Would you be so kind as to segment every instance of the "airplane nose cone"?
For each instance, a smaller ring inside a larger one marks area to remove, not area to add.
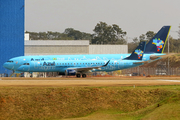
[[[5,63],[4,62],[3,67],[8,69],[8,65],[9,64]]]
[[[5,68],[11,70],[13,69],[13,66],[6,62],[3,64],[4,69]]]

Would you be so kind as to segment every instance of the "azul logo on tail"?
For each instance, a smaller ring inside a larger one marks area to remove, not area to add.
[[[166,45],[166,43],[169,33],[171,26],[163,26],[154,37],[150,40],[146,46],[146,48],[144,52],[145,53],[163,53],[164,49]]]
[[[135,51],[136,52],[134,53],[138,55],[138,59],[142,59],[140,58],[142,57],[144,52],[142,50],[138,49],[136,49]]]
[[[138,47],[134,50],[130,56],[126,58],[123,59],[125,60],[142,60],[143,54],[144,52],[143,51],[145,50],[146,46],[146,42],[144,41],[140,43]]]
[[[158,39],[157,38],[153,39],[153,40],[152,44],[156,45],[157,49],[157,53],[158,52],[162,49],[164,45],[164,41],[162,39],[161,41],[159,37]]]

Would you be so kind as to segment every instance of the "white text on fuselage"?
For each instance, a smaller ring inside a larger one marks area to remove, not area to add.
[[[44,58],[38,59],[31,58],[31,61],[44,61]]]

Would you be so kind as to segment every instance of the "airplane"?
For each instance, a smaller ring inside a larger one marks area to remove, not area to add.
[[[48,55],[30,56],[21,56],[9,59],[8,61],[3,64],[3,67],[13,71],[16,72],[19,67],[25,63],[27,63],[31,61],[36,61],[38,62],[50,60],[59,60],[57,61],[66,60],[78,61],[81,60],[107,60],[105,61],[112,60],[121,60],[131,55],[129,54],[85,54],[83,55]],[[149,62],[161,59],[161,57],[167,55],[163,53],[166,43],[169,33],[171,26],[163,26],[153,38],[147,43],[143,58],[143,61],[149,61]]]
[[[66,75],[77,75],[75,76],[79,78],[82,74],[83,79],[84,78],[86,77],[86,73],[88,72],[103,71],[109,72],[110,71],[120,70],[128,68],[137,67],[135,66],[143,65],[143,61],[142,61],[144,50],[145,50],[146,42],[141,42],[137,48],[133,51],[131,55],[121,60],[107,60],[109,61],[103,60],[76,60],[78,61],[72,60],[54,60],[36,61],[30,61],[26,63],[25,63],[18,68],[17,71],[24,72],[59,72]]]

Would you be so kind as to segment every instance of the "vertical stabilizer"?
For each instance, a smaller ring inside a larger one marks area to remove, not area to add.
[[[150,40],[146,46],[145,54],[146,53],[163,53],[166,43],[169,33],[171,26],[163,26],[154,37]]]
[[[146,42],[144,41],[140,43],[138,47],[134,50],[130,56],[124,59],[125,60],[142,60],[145,48],[146,48]]]

